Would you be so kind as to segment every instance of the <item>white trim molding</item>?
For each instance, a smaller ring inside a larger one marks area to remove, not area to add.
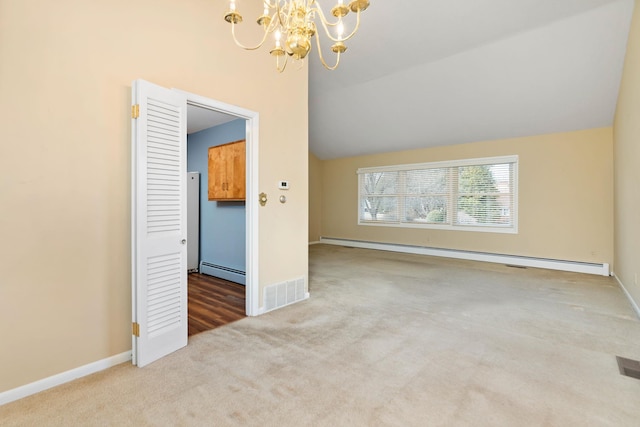
[[[183,94],[187,100],[187,104],[216,111],[246,120],[246,198],[246,218],[245,222],[246,234],[246,300],[245,309],[247,316],[256,316],[261,314],[259,303],[260,294],[259,273],[259,210],[257,205],[259,186],[259,138],[260,118],[259,113],[240,107],[203,96],[173,88],[173,91]]]
[[[335,245],[379,250],[424,255],[449,258],[495,263],[573,272],[583,273],[606,276],[610,276],[609,263],[590,263],[519,256],[447,249],[408,245],[372,242],[334,238],[329,238],[321,237],[321,243]]]
[[[509,155],[507,156],[491,157],[468,159],[463,159],[447,161],[394,165],[388,166],[381,166],[361,168],[357,169],[357,174],[372,172],[399,171],[411,169],[440,168],[464,166],[489,165],[499,163],[518,163],[519,157],[518,155]]]
[[[0,406],[37,393],[66,383],[82,377],[87,376],[123,363],[130,361],[132,357],[132,351],[128,351],[82,366],[27,384],[23,386],[0,393]]]
[[[640,320],[640,307],[633,298],[624,285],[617,275],[616,276],[614,272],[613,275],[615,278],[620,287],[625,294],[629,301],[636,314],[636,315]]]

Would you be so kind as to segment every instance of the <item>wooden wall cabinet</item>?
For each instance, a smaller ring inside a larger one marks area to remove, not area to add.
[[[244,201],[246,197],[246,171],[245,140],[233,142],[218,146],[210,147],[208,153],[208,199],[211,201]]]

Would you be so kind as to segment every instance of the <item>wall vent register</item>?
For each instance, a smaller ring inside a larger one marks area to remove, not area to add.
[[[640,379],[640,361],[625,358],[618,356],[616,356],[617,361],[620,373],[622,375],[637,379]]]

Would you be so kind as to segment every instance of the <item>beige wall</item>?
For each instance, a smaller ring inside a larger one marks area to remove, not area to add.
[[[57,0],[0,0],[0,142],[3,148],[0,157],[0,232],[6,245],[0,250],[0,392],[126,351],[131,349],[130,230],[130,83],[139,77],[169,88],[173,87],[260,112],[259,187],[271,196],[269,205],[259,209],[260,286],[307,275],[308,188],[307,71],[292,68],[278,75],[268,51],[245,52],[232,43],[228,25],[222,19],[226,2],[198,0]],[[277,203],[277,183],[281,178],[291,181],[287,204]]]
[[[310,152],[309,155],[309,242],[318,242],[321,236],[321,223],[322,201],[322,164],[323,162]]]
[[[615,201],[615,254],[614,273],[630,293],[636,304],[640,305],[640,244],[640,181],[639,177],[640,159],[640,0],[636,0],[635,9],[628,43],[623,76],[620,91],[614,125]]]
[[[328,237],[405,244],[577,261],[611,263],[613,259],[613,189],[612,128],[601,129],[465,144],[323,161],[322,237]],[[498,156],[519,155],[519,234],[450,231],[427,229],[357,226],[357,168],[365,167]]]

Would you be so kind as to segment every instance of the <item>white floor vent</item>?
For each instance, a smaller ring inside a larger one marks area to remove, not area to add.
[[[308,298],[308,294],[305,290],[305,277],[300,278],[268,286],[264,288],[264,312],[270,311]]]

